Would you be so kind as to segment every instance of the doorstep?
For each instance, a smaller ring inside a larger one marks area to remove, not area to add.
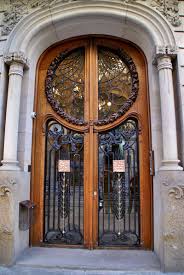
[[[0,274],[7,275],[11,275],[15,274],[24,275],[51,274],[82,275],[86,274],[93,275],[97,275],[132,274],[148,274],[152,275],[161,274],[159,260],[153,251],[129,250],[95,250],[58,248],[45,248],[41,247],[39,248],[30,248],[24,251],[14,266],[9,268],[1,267],[0,270]]]

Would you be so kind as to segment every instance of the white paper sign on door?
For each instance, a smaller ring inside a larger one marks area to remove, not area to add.
[[[70,172],[70,160],[59,160],[58,163],[58,172]]]
[[[125,172],[125,160],[113,160],[113,172]]]

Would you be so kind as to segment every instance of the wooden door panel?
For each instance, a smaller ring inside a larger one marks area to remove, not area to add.
[[[152,245],[151,211],[152,205],[152,199],[151,188],[152,180],[149,173],[150,130],[148,90],[147,83],[147,67],[145,59],[141,51],[131,44],[120,40],[107,37],[99,38],[99,37],[78,38],[57,44],[46,51],[41,57],[38,65],[37,74],[37,89],[35,95],[35,110],[38,115],[34,123],[32,165],[32,200],[36,203],[35,222],[31,231],[31,245],[39,245],[43,243],[44,211],[44,183],[45,149],[45,126],[48,119],[54,119],[67,128],[79,132],[84,133],[84,211],[84,246],[88,248],[93,248],[98,246],[98,134],[118,126],[128,119],[136,118],[138,122],[139,134],[139,163],[140,185],[140,215],[141,245],[143,248],[150,249]],[[125,114],[113,122],[106,125],[98,126],[94,124],[98,117],[98,92],[97,49],[98,45],[114,49],[122,48],[133,60],[137,70],[139,79],[139,91],[135,102]],[[84,118],[88,123],[85,125],[78,125],[72,124],[61,117],[54,111],[48,102],[45,93],[45,82],[48,68],[52,61],[62,52],[69,51],[79,47],[85,47],[85,77]]]

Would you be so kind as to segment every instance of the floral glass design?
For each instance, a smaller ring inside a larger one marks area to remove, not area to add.
[[[56,57],[51,64],[47,73],[46,86],[46,92],[47,98],[53,109],[62,117],[66,120],[75,124],[83,124],[84,116],[84,88],[85,78],[84,74],[85,60],[85,53],[84,48],[79,48],[67,53],[61,53],[60,56]]]
[[[98,47],[98,121],[95,123],[98,125],[102,125],[110,123],[114,121],[125,113],[130,108],[137,97],[139,84],[137,70],[136,72],[136,67],[132,59],[121,49],[115,50],[104,47]]]

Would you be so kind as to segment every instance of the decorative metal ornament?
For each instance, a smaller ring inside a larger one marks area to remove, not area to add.
[[[121,176],[119,172],[118,175],[118,176],[113,186],[113,212],[118,221],[119,221],[124,217],[125,213],[125,201],[126,197],[125,188],[125,181],[124,176]],[[118,223],[119,228],[117,229],[119,230],[118,233],[120,236],[121,232],[120,226]]]
[[[140,190],[138,154],[138,126],[136,121],[129,119],[116,128],[106,132],[106,133],[99,133],[99,155],[98,159],[99,171],[99,224],[99,245],[106,246],[140,246]],[[125,160],[125,172],[114,172],[112,168],[112,164],[114,160],[121,160]]]
[[[47,121],[46,134],[46,147],[45,170],[44,208],[44,242],[48,243],[69,244],[83,244],[83,164],[83,158],[84,150],[83,152],[84,135],[67,129],[55,121]]]

